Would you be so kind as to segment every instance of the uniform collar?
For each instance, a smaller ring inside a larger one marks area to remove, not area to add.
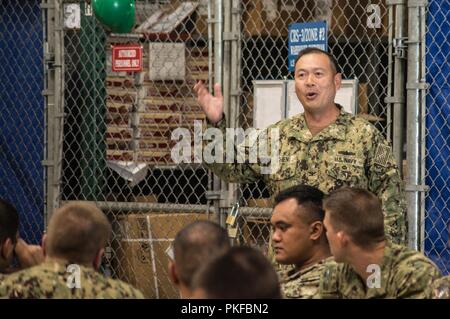
[[[315,141],[320,140],[325,140],[332,139],[344,141],[346,135],[348,124],[352,115],[344,111],[342,105],[336,104],[340,111],[339,115],[335,122],[331,124],[313,137],[308,128],[304,114],[302,113],[292,118],[293,123],[294,122],[291,129],[286,133],[288,138],[294,138],[306,143]]]
[[[306,268],[300,270],[297,266],[287,272],[287,277],[291,280],[302,276],[316,269],[326,263],[328,263],[334,261],[334,257],[330,256],[315,263]]]

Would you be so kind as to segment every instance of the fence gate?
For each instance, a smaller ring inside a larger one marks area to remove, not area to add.
[[[213,218],[206,195],[212,182],[210,174],[200,163],[175,164],[170,155],[175,142],[170,138],[176,128],[183,128],[192,134],[196,126],[202,128],[204,116],[196,102],[192,89],[197,80],[211,82],[213,61],[212,30],[208,18],[208,1],[194,2],[168,1],[135,1],[136,25],[130,33],[116,33],[107,31],[92,14],[92,8],[83,1],[55,1],[55,12],[64,26],[60,41],[56,40],[55,57],[61,52],[63,86],[60,93],[64,107],[51,119],[54,125],[63,124],[61,136],[54,136],[54,162],[61,165],[54,170],[56,184],[53,194],[47,193],[55,207],[70,201],[93,201],[106,213],[113,226],[113,237],[107,251],[104,272],[134,285],[150,298],[176,298],[179,294],[168,278],[166,250],[177,232],[185,225],[194,220]],[[128,69],[139,66],[139,54],[142,54],[142,71],[134,72]]]

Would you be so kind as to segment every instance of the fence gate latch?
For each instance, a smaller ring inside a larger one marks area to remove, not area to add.
[[[394,51],[393,55],[396,56],[401,59],[406,59],[406,47],[407,49],[406,43],[407,37],[400,37],[398,38],[394,38],[393,41],[393,45]]]

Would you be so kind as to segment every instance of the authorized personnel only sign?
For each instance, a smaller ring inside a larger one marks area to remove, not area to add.
[[[112,45],[112,72],[138,72],[142,71],[142,46],[138,45]]]
[[[295,60],[299,52],[306,48],[311,47],[316,47],[325,51],[327,51],[328,41],[328,29],[326,21],[317,22],[297,23],[289,25],[288,32],[288,68],[290,72],[294,71],[295,65]]]

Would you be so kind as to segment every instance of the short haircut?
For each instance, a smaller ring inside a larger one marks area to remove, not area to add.
[[[310,54],[323,54],[327,56],[329,60],[332,70],[336,73],[340,73],[339,65],[333,55],[325,51],[318,48],[312,47],[311,47],[301,50],[296,58],[294,66],[295,65],[296,65],[299,59],[304,56]]]
[[[193,288],[203,290],[206,294],[206,298],[211,299],[268,299],[276,299],[281,298],[281,294],[277,274],[268,259],[259,251],[253,248],[240,246],[242,247],[233,247],[224,254],[217,257],[201,268],[194,278]]]
[[[304,222],[308,224],[317,221],[323,221],[324,217],[324,211],[322,208],[322,202],[324,197],[324,193],[318,189],[314,187],[306,185],[297,185],[286,189],[277,194],[274,199],[274,207],[285,200],[293,198],[296,199],[298,205],[300,205],[304,208],[303,211],[304,212],[301,217]]]
[[[16,242],[18,230],[19,230],[19,215],[17,211],[14,206],[5,200],[0,199],[0,245],[9,238],[14,243]]]
[[[380,199],[370,192],[364,189],[344,187],[336,190],[326,197],[324,201],[324,207],[329,217],[333,227],[336,231],[343,230],[350,236],[355,244],[362,247],[369,247],[384,240],[385,236],[384,229],[384,216]]]
[[[102,211],[93,204],[81,202],[75,202],[63,206],[55,211],[52,216],[48,226],[46,248],[50,257],[57,257],[66,259],[68,261],[82,264],[91,263],[100,249],[104,248],[109,238],[111,231],[111,226],[107,218]]]
[[[196,221],[183,228],[176,236],[173,243],[174,251],[174,256],[177,274],[181,282],[188,287],[191,287],[193,277],[195,273],[201,266],[207,260],[214,257],[219,254],[223,253],[231,247],[228,235],[226,230],[215,223],[208,221]]]

